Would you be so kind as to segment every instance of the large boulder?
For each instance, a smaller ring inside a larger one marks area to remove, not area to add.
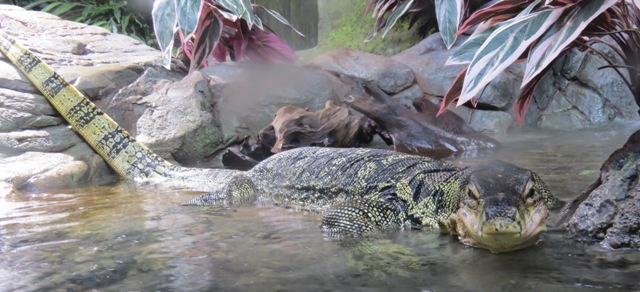
[[[633,134],[622,148],[614,152],[602,166],[600,177],[590,188],[586,190],[580,198],[566,206],[562,213],[572,216],[566,225],[569,231],[576,239],[586,241],[600,241],[605,247],[618,248],[627,247],[640,248],[640,130]]]
[[[390,58],[359,51],[348,49],[339,49],[319,56],[310,61],[307,65],[313,67],[322,69],[333,73],[337,75],[343,75],[360,78],[366,81],[376,81],[382,90],[390,94],[398,93],[414,84],[415,78],[411,68],[401,63]]]
[[[196,163],[204,160],[222,147],[224,138],[215,106],[217,99],[212,90],[214,80],[199,72],[195,72],[186,76],[157,67],[151,67],[146,70],[139,79],[122,89],[112,98],[101,101],[107,113],[120,125],[134,135],[141,142],[166,159],[184,163]]]
[[[412,69],[415,75],[417,82],[425,93],[432,96],[444,96],[458,74],[465,67],[460,65],[454,66],[445,66],[445,63],[451,54],[451,51],[447,50],[439,33],[434,33],[417,44],[412,47],[393,56],[392,59],[405,65]],[[458,47],[466,37],[463,36],[455,43],[454,48]]]

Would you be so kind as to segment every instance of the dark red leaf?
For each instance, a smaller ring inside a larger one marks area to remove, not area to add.
[[[512,14],[515,12],[519,12],[522,8],[522,7],[527,5],[534,0],[504,0],[497,2],[493,5],[475,12],[465,21],[459,29],[457,33],[459,35],[463,33],[472,27],[484,21],[500,15],[507,14]]]
[[[222,43],[218,42],[211,54],[218,62],[225,62],[227,58],[228,52],[227,48],[222,44]]]
[[[445,112],[448,106],[453,102],[458,99],[461,93],[465,76],[467,71],[468,67],[465,67],[458,75],[449,89],[442,100],[440,108],[437,114],[437,116]]]
[[[295,62],[297,59],[295,52],[287,43],[275,34],[273,33],[257,30],[253,30],[248,34],[250,35],[245,54],[249,58],[255,60],[278,60],[291,62]]]
[[[232,38],[234,60],[240,60],[244,57],[245,53],[249,40],[250,30],[247,23],[245,19],[239,19],[238,29],[237,28],[236,33]]]
[[[202,67],[207,65],[206,59],[212,52],[217,45],[222,33],[222,22],[214,12],[213,8],[209,6],[203,6],[196,30],[191,34],[190,41],[192,40],[193,49],[191,51],[192,56],[191,56],[189,72],[192,72]]]
[[[527,84],[524,87],[521,92],[519,99],[514,103],[514,107],[517,121],[518,125],[522,126],[523,124],[526,112],[532,100],[537,86],[541,81],[551,67],[550,65],[535,77]]]
[[[365,13],[368,13],[373,6],[375,2],[376,4],[376,0],[371,0],[367,6],[365,10]]]

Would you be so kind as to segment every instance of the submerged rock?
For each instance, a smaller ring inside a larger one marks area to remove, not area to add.
[[[571,214],[571,217],[566,225],[567,229],[577,240],[586,241],[600,241],[604,246],[614,248],[640,248],[640,131],[636,131],[629,139],[624,146],[613,153],[602,166],[599,179],[575,201],[567,205],[561,213],[566,214]]]

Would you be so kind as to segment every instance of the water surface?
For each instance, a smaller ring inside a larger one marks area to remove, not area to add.
[[[636,250],[607,250],[596,244],[572,242],[560,232],[546,233],[539,245],[517,252],[498,254],[461,245],[454,237],[433,231],[399,231],[379,235],[363,244],[347,244],[324,238],[320,232],[318,215],[269,206],[242,207],[236,210],[178,206],[193,197],[195,193],[138,189],[125,183],[71,190],[24,194],[0,199],[0,291],[96,290],[107,291],[455,291],[639,291],[640,252]],[[524,133],[496,137],[505,144],[499,150],[478,154],[471,158],[450,159],[452,163],[463,165],[494,158],[506,160],[538,172],[556,195],[565,200],[571,199],[596,179],[599,167],[612,151],[622,146],[635,127],[570,132]]]

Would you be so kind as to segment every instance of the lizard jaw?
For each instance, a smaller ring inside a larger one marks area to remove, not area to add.
[[[475,211],[462,207],[457,212],[456,232],[460,241],[464,244],[470,246],[488,249],[494,252],[506,252],[525,248],[535,244],[539,241],[539,235],[546,230],[545,220],[548,215],[548,210],[546,206],[540,205],[527,214],[522,222],[513,222],[496,224],[495,222],[487,222],[479,219]],[[499,224],[501,228],[494,228]],[[486,227],[491,225],[491,229]]]

